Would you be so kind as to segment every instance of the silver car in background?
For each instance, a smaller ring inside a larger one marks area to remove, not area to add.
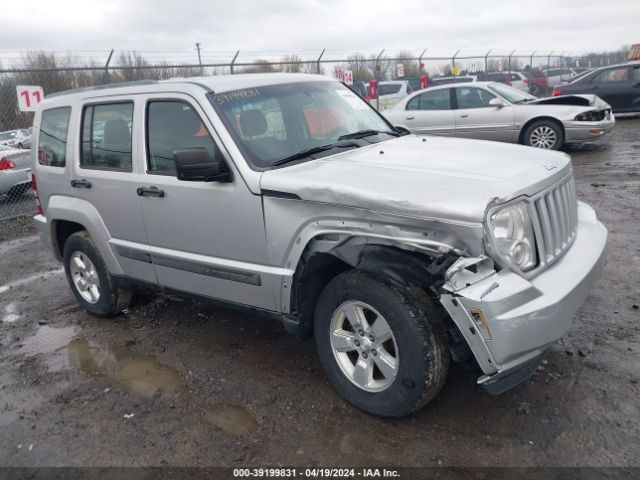
[[[475,82],[434,87],[419,91],[398,102],[393,109],[383,112],[387,119],[396,126],[403,127],[416,134],[429,134],[518,143],[541,148],[557,150],[567,143],[590,141],[602,137],[613,129],[616,122],[610,106],[596,95],[571,95],[538,99],[527,93],[500,83],[490,82]]]
[[[30,151],[0,145],[0,195],[7,195],[11,198],[17,198],[27,191],[30,185],[31,163],[31,156]]]

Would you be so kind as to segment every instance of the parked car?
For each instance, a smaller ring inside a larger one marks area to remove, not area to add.
[[[8,195],[9,199],[16,199],[22,196],[29,188],[31,181],[31,165],[30,152],[15,148],[4,146],[0,146],[0,195]]]
[[[538,99],[512,87],[492,82],[478,82],[431,88],[418,92],[399,102],[392,110],[385,112],[386,118],[393,124],[407,129],[416,134],[431,134],[519,143],[541,148],[557,150],[567,143],[581,142],[600,138],[612,130],[615,124],[615,119],[608,104],[594,95],[579,96]]]
[[[128,306],[134,287],[191,296],[282,321],[286,329],[304,338],[314,336],[320,360],[332,385],[353,405],[374,415],[397,417],[411,413],[433,399],[444,384],[451,360],[478,366],[480,387],[497,394],[525,380],[534,372],[548,348],[569,329],[573,315],[585,299],[604,262],[607,232],[592,208],[576,199],[570,159],[564,154],[491,142],[418,137],[401,133],[346,86],[325,76],[274,73],[209,77],[108,86],[51,95],[39,104],[34,123],[34,187],[39,209],[34,221],[43,241],[64,265],[67,281],[79,304],[92,315],[115,316]],[[105,121],[103,142],[92,142],[92,131],[97,121]]]
[[[588,94],[597,95],[610,104],[614,112],[618,114],[635,114],[640,113],[640,62],[634,62],[599,68],[577,78],[569,84],[556,87],[553,92],[553,96],[580,94]]]
[[[19,130],[15,130],[3,132],[0,133],[0,145],[5,146],[22,149],[25,148],[30,148],[31,136],[27,129],[20,129]]]
[[[530,87],[531,83],[529,75],[523,72],[510,72],[509,74],[512,88],[513,87],[524,92],[530,92]]]
[[[464,75],[462,76],[448,76],[434,77],[430,79],[429,87],[458,83],[465,83],[474,82],[478,81],[478,75]]]
[[[548,80],[545,73],[541,69],[537,68],[533,68],[523,72],[528,75],[530,79],[530,93],[536,96],[547,95],[549,88],[548,84]]]
[[[385,81],[379,82],[378,88],[379,106],[379,110],[385,110],[391,108],[401,99],[413,91],[408,81],[404,80],[397,81]]]
[[[548,87],[555,87],[562,84],[570,82],[578,73],[571,68],[557,67],[559,68],[549,68],[543,70],[547,77]]]
[[[505,72],[488,72],[482,76],[482,81],[488,81],[502,83],[507,85],[512,86],[511,79],[510,75]]]

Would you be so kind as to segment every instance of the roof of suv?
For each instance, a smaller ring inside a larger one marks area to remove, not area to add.
[[[157,81],[151,80],[135,82],[126,82],[102,85],[63,91],[47,95],[48,98],[80,94],[93,97],[131,93],[139,93],[143,91],[159,91],[166,90],[167,85],[199,86],[206,90],[219,93],[242,89],[293,82],[316,81],[336,81],[328,77],[321,75],[286,73],[264,73],[262,74],[246,74],[177,78]]]

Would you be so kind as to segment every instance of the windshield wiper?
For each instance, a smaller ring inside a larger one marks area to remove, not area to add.
[[[335,142],[337,143],[326,144],[328,145],[317,146],[305,149],[291,155],[278,160],[271,165],[272,167],[281,165],[285,164],[304,158],[308,157],[312,155],[336,148],[359,147],[358,143],[351,142],[347,142],[341,143]]]
[[[338,140],[354,139],[358,139],[363,138],[369,136],[376,135],[381,133],[385,133],[394,136],[399,136],[398,132],[388,131],[381,131],[370,129],[366,129],[344,135],[338,136]]]

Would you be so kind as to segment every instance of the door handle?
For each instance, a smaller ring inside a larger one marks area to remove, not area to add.
[[[460,117],[462,118],[466,118],[470,115],[466,114],[461,114]]]
[[[72,187],[77,188],[87,188],[85,189],[91,188],[92,185],[91,182],[85,179],[82,179],[78,180],[71,180],[70,184],[71,184]]]
[[[157,187],[155,186],[151,186],[147,187],[138,187],[136,191],[138,196],[149,196],[162,198],[165,196],[165,192]]]
[[[406,116],[405,119],[408,120],[413,120],[415,117],[412,115],[408,116]]]

